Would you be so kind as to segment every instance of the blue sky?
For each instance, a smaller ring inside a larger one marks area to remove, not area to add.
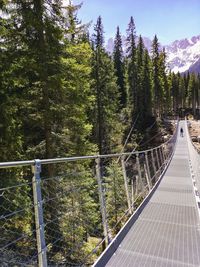
[[[83,5],[78,14],[79,19],[83,22],[87,22],[92,21],[91,31],[92,33],[93,26],[96,21],[98,16],[101,15],[103,22],[105,35],[106,39],[110,37],[114,37],[115,35],[117,25],[119,25],[121,33],[125,35],[130,16],[132,15],[135,21],[137,34],[142,34],[141,35],[152,39],[155,34],[157,34],[159,41],[163,44],[168,44],[173,41],[194,36],[200,34],[200,0],[83,0]],[[82,1],[74,0],[73,4],[79,3]]]

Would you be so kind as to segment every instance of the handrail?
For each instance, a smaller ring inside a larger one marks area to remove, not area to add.
[[[131,216],[112,241],[108,246],[102,253],[92,266],[93,267],[98,267],[105,266],[108,262],[111,257],[119,246],[126,235],[138,218],[148,202],[159,185],[171,161],[173,157],[177,141],[177,139],[176,139],[171,153],[164,168],[160,174],[155,184],[154,185],[137,208],[132,214]],[[178,123],[175,131],[172,137],[166,142],[164,144],[168,143],[172,138],[177,137],[178,131]],[[154,177],[150,178],[153,179],[153,178]]]
[[[5,184],[10,186],[6,187],[0,189],[1,208],[2,216],[0,216],[0,230],[3,236],[2,246],[0,249],[0,264],[5,262],[17,264],[19,260],[23,261],[23,255],[20,254],[18,258],[18,247],[22,239],[32,228],[31,235],[31,241],[34,246],[27,254],[31,256],[24,260],[28,265],[32,265],[45,266],[49,263],[54,265],[48,256],[55,252],[50,247],[59,246],[60,252],[66,259],[66,253],[62,254],[62,241],[60,245],[54,244],[63,238],[68,239],[68,232],[60,227],[64,219],[71,230],[71,219],[77,220],[74,214],[81,214],[80,226],[84,229],[75,245],[75,253],[79,253],[76,248],[82,247],[85,242],[85,236],[84,231],[90,229],[94,236],[103,237],[101,241],[94,245],[89,254],[85,253],[84,257],[81,261],[83,265],[89,255],[96,254],[101,249],[101,245],[107,246],[114,237],[123,224],[130,218],[143,198],[150,194],[162,175],[166,170],[173,155],[177,139],[177,135],[178,123],[174,134],[165,142],[156,147],[147,150],[103,155],[93,155],[74,157],[67,157],[51,159],[38,159],[23,161],[4,162],[0,163],[0,168],[4,168],[26,166],[32,167],[32,182],[30,179],[31,174],[22,171],[15,173],[11,172],[2,176],[3,179],[13,177],[11,183]],[[88,165],[83,168],[74,168],[70,165],[60,169],[58,168],[56,175],[48,176],[42,170],[41,165],[48,164],[73,162],[80,160],[90,160]],[[113,199],[120,204],[120,212],[113,222],[114,215],[110,212],[113,208]],[[22,218],[28,214],[27,228],[22,230],[18,228],[18,221],[23,222]],[[93,220],[90,221],[96,211],[99,224],[99,230],[97,230]],[[91,200],[94,205],[90,212],[86,216],[85,212],[88,208]],[[133,155],[131,161],[126,164],[125,159]],[[59,235],[52,233],[51,227],[56,233],[58,224]],[[104,158],[114,158],[115,162],[112,160],[100,161]],[[69,246],[68,255],[74,250]],[[71,203],[70,199],[76,198],[76,202]],[[12,229],[12,233],[7,234],[7,224],[9,231]],[[32,263],[32,254],[34,251],[35,257]],[[13,259],[9,258],[13,252]],[[14,248],[9,245],[15,244]],[[99,200],[95,198],[98,194]],[[139,214],[139,210],[135,213]],[[45,237],[50,236],[50,239]],[[58,258],[58,265],[60,261]]]
[[[191,169],[193,176],[193,178],[195,181],[198,192],[200,192],[200,159],[200,152],[196,147],[193,142],[191,138],[191,136],[189,132],[187,121],[186,120],[187,134],[189,139],[188,146],[190,158]]]
[[[188,122],[190,122],[190,120],[186,120],[186,123],[188,131],[189,137],[192,144],[197,153],[200,154],[200,150],[195,146],[193,141],[192,140],[190,133],[188,124],[187,123]]]
[[[82,156],[68,157],[59,158],[49,159],[41,159],[40,161],[42,165],[47,164],[59,163],[70,162],[80,160],[94,159],[103,158],[111,158],[116,157],[129,156],[138,154],[147,153],[150,151],[156,150],[164,145],[168,144],[174,137],[176,133],[176,130],[173,135],[165,142],[160,145],[153,148],[141,151],[137,151],[118,153],[113,154],[95,155]],[[0,163],[0,169],[5,168],[15,167],[24,166],[30,166],[30,165],[34,166],[36,160],[29,160],[25,161],[21,161],[5,162]]]

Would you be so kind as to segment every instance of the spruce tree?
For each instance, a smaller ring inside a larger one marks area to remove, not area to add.
[[[185,78],[181,77],[180,82],[179,86],[180,84],[180,113],[181,111],[180,115],[183,115],[183,111],[185,110],[186,106],[186,101],[185,103],[186,95],[186,89],[184,79]]]
[[[190,78],[188,86],[189,102],[189,106],[192,110],[194,117],[196,114],[196,110],[197,94],[197,87],[196,78],[194,73],[193,72],[190,76]]]
[[[136,100],[136,106],[134,110],[136,114],[139,113],[140,113],[142,118],[144,119],[144,111],[145,107],[144,105],[145,93],[143,85],[144,77],[143,78],[144,71],[143,73],[144,63],[144,45],[143,40],[141,36],[139,36],[139,39],[136,54],[136,68],[137,72],[136,81],[136,89],[137,93]]]
[[[200,115],[200,73],[198,73],[197,76],[197,103],[198,113],[196,114]]]
[[[126,43],[126,54],[128,61],[128,74],[129,92],[128,97],[129,103],[131,107],[132,113],[132,117],[134,114],[134,110],[137,110],[137,99],[136,82],[136,78],[137,74],[136,69],[136,32],[135,25],[133,17],[131,17],[128,25]]]
[[[79,37],[79,24],[76,29],[76,16],[72,13],[78,9],[71,7],[70,20],[65,21],[60,1],[37,1],[30,2],[14,1],[5,8],[9,13],[4,20],[5,27],[1,29],[3,38],[0,49],[5,52],[0,55],[2,66],[0,90],[1,98],[0,108],[5,116],[6,123],[3,123],[2,135],[4,148],[7,152],[1,160],[6,161],[15,160],[23,158],[45,158],[86,154],[91,152],[93,148],[89,139],[93,125],[89,122],[88,113],[94,101],[94,97],[91,92],[91,60],[92,52],[89,43]],[[79,181],[85,181],[85,186],[91,188],[94,179],[87,172],[89,168],[88,163],[69,167],[53,165],[44,166],[42,170],[42,176],[52,177],[44,187],[43,197],[49,201],[44,205],[44,219],[48,224],[45,229],[46,241],[50,248],[48,252],[49,260],[53,264],[59,246],[61,254],[67,252],[68,245],[74,245],[67,240],[66,231],[71,228],[65,229],[62,219],[67,219],[62,203],[67,205],[69,200],[63,197],[58,197],[61,191],[65,193],[71,181],[67,181],[67,177],[62,177],[62,181],[55,184],[54,175],[68,174],[72,168],[85,174],[79,177]],[[96,208],[87,189],[75,199],[75,203],[79,202],[82,208],[78,210],[82,224],[92,220],[95,216],[86,214],[86,205]],[[34,228],[31,214],[24,218],[19,217],[14,223],[23,234],[31,234],[30,227]],[[22,183],[28,174],[21,171],[12,173],[9,170],[11,179],[4,179],[3,187],[10,185],[15,185],[19,179]],[[78,225],[79,233],[75,231],[70,232],[78,241],[89,232],[87,225],[83,226]],[[16,194],[13,203],[22,203],[29,206],[31,199]],[[29,246],[32,252],[31,245],[28,241],[25,246],[21,247],[22,250]],[[13,227],[12,220],[8,227]],[[63,218],[58,217],[61,212]],[[26,187],[23,192],[26,196]],[[56,203],[53,199],[59,199]]]
[[[103,46],[104,41],[103,32],[103,27],[101,17],[97,18],[97,23],[94,28],[95,32],[93,36],[93,45],[94,49],[93,56],[93,73],[92,77],[94,80],[93,88],[95,89],[96,99],[96,106],[94,112],[95,116],[93,117],[95,142],[98,144],[98,149],[100,154],[107,153],[111,151],[117,147],[121,142],[121,126],[117,127],[118,123],[118,115],[117,111],[119,108],[119,96],[117,84],[117,80],[115,75],[114,66],[112,60],[108,55],[105,50]]]
[[[163,104],[162,113],[163,115],[168,113],[170,111],[171,107],[170,91],[168,81],[167,73],[166,58],[167,56],[164,48],[162,52],[160,52],[159,66],[160,74],[160,81],[162,88],[162,106]]]
[[[151,64],[151,60],[147,49],[145,49],[144,56],[144,61],[143,76],[144,100],[144,107],[145,117],[151,117],[152,115],[152,81]]]
[[[163,94],[162,77],[160,73],[160,62],[159,45],[157,36],[155,34],[152,45],[152,61],[153,79],[153,97],[154,103],[153,101],[154,111],[154,115],[157,115],[159,118],[162,114],[162,108],[163,98]]]
[[[179,100],[179,76],[181,75],[177,74],[177,75],[173,73],[172,72],[171,84],[171,88],[172,104],[172,108],[174,113],[176,114],[178,112]]]
[[[122,108],[125,107],[126,107],[127,97],[125,82],[124,71],[124,59],[122,45],[122,40],[121,35],[119,29],[119,27],[117,27],[117,31],[114,42],[114,47],[113,56],[115,71],[117,79],[117,84],[119,88],[120,98],[120,104]]]
[[[24,105],[23,92],[28,86],[27,70],[25,64],[27,61],[27,48],[23,41],[24,33],[21,29],[23,27],[21,17],[16,11],[17,7],[16,1],[4,1],[1,12],[2,12],[0,32],[0,110],[1,114],[0,125],[0,161],[13,161],[25,159],[25,154],[23,150],[25,139],[23,132],[23,121],[21,115],[22,106]],[[30,209],[31,203],[31,189],[27,182],[30,178],[27,169],[23,168],[14,168],[1,171],[0,184],[0,188],[5,188],[18,185],[23,183],[25,186],[17,187],[13,190],[4,190],[1,200],[0,214],[4,215],[9,206],[9,213],[13,214],[7,222],[1,219],[0,226],[4,231],[4,237],[2,241],[2,247],[12,243],[18,237],[26,237],[23,242],[14,242],[14,254],[12,246],[8,246],[5,255],[2,252],[1,259],[5,259],[7,263],[16,260],[16,254],[21,255],[30,259],[33,255],[34,251],[34,245],[31,241],[34,237],[32,230],[32,210]],[[24,211],[16,214],[16,210],[24,210]]]

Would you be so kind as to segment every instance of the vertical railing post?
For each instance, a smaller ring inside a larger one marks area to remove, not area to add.
[[[99,156],[96,160],[96,174],[98,185],[99,197],[101,212],[103,228],[105,241],[106,242],[106,246],[110,243],[108,229],[107,219],[107,215],[105,201],[103,188],[102,183],[101,163]]]
[[[152,166],[153,164],[154,176],[155,176],[157,171],[156,170],[155,161],[153,153],[153,150],[151,150]]]
[[[165,162],[165,157],[164,152],[164,148],[165,147],[161,146],[161,151],[163,159],[164,164]]]
[[[125,189],[126,193],[127,201],[128,206],[129,214],[132,214],[132,209],[131,204],[129,191],[128,186],[127,177],[125,163],[124,158],[124,154],[121,159],[122,168],[124,180]]]
[[[160,158],[160,164],[161,168],[162,168],[164,161],[163,163],[163,159],[161,149],[161,145],[158,149],[158,151]]]
[[[151,176],[150,171],[148,158],[147,151],[145,153],[145,161],[146,165],[145,163],[144,165],[146,176],[147,182],[149,190],[150,191],[152,186],[151,181]]]
[[[168,160],[168,144],[169,143],[165,144],[165,158],[167,162]]]
[[[34,207],[35,215],[36,235],[37,244],[38,260],[38,266],[41,267],[47,267],[47,261],[46,248],[45,237],[44,228],[43,211],[42,198],[41,189],[41,179],[40,175],[41,171],[41,161],[39,160],[35,160],[35,164],[32,168],[33,176],[32,180],[33,192]]]
[[[165,162],[166,160],[165,147],[165,145],[163,145],[162,148],[162,152],[164,160]]]
[[[131,180],[131,201],[132,211],[134,211],[134,186],[133,177]]]
[[[158,149],[159,155],[160,155],[161,165],[161,172],[163,170],[164,160],[162,153],[162,149],[161,145]]]
[[[137,152],[136,157],[136,161],[138,173],[139,178],[138,185],[140,183],[142,187],[143,183],[142,180],[142,176],[140,164],[139,158],[139,154]]]
[[[156,153],[156,160],[158,165],[158,169],[161,174],[161,169],[160,171],[161,165],[159,159],[157,148],[158,149],[157,147],[155,151]]]
[[[139,192],[139,178],[137,174],[136,177],[136,188],[135,192],[136,198]]]
[[[161,149],[163,160],[164,165],[166,166],[167,162],[165,154],[165,151],[164,144],[161,148]]]

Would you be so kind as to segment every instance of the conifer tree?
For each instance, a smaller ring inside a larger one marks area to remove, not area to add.
[[[24,104],[23,98],[24,92],[28,87],[28,70],[26,64],[28,56],[28,49],[24,41],[25,35],[24,25],[22,17],[22,10],[18,11],[21,3],[17,3],[17,1],[5,1],[3,5],[0,32],[0,60],[1,64],[0,85],[0,110],[2,113],[0,125],[1,125],[0,142],[0,161],[8,161],[25,159],[25,154],[23,150],[25,142],[25,136],[23,133],[23,127],[22,108]],[[30,211],[27,211],[25,217],[23,212],[17,216],[13,216],[7,223],[5,230],[7,244],[13,241],[14,236],[27,236],[27,241],[20,244],[18,243],[15,244],[16,250],[19,254],[23,251],[28,251],[28,255],[32,256],[33,249],[33,245],[30,241],[33,237],[31,230],[32,215]],[[31,200],[29,195],[30,187],[25,185],[23,188],[23,195],[22,193],[22,189],[16,188],[13,195],[7,191],[1,201],[1,214],[5,213],[6,203],[9,204],[9,210],[14,212],[17,209],[27,207],[31,205]],[[9,186],[15,186],[22,183],[26,184],[28,176],[25,170],[17,168],[12,170],[9,169],[2,172],[1,171],[0,188],[5,188]]]
[[[109,213],[108,224],[113,233],[116,234],[121,229],[123,222],[124,221],[120,219],[124,216],[124,211],[127,210],[126,194],[124,186],[124,179],[122,173],[121,167],[115,161],[110,163],[110,164],[107,168],[108,177],[106,178],[107,188],[106,186],[107,194],[107,198],[106,196],[107,204],[106,202],[107,208]]]
[[[186,107],[186,101],[185,103],[186,97],[186,90],[185,83],[183,77],[181,77],[180,82],[180,97],[179,95],[180,99],[180,107],[181,115],[184,113],[182,113],[183,111]]]
[[[176,76],[173,72],[172,74],[171,83],[171,88],[172,104],[172,108],[174,113],[176,114],[178,111],[179,99],[178,101],[179,91],[179,77],[178,73]]]
[[[152,87],[151,68],[151,64],[149,55],[147,49],[145,49],[142,37],[140,35],[139,37],[136,56],[137,62],[136,68],[137,66],[137,75],[136,79],[137,83],[136,82],[137,94],[137,102],[138,110],[134,111],[141,116],[139,130],[144,130],[144,124],[148,123],[148,119],[152,116]]]
[[[189,85],[188,83],[189,104],[192,109],[194,117],[196,114],[196,110],[197,94],[197,87],[196,78],[194,73],[193,72],[190,76]]]
[[[17,36],[15,32],[15,27],[11,16],[10,16],[8,7],[5,2],[2,2],[1,10],[4,15],[0,19],[0,25],[1,23],[0,32],[0,86],[0,110],[1,114],[0,119],[0,161],[14,161],[18,160],[23,159],[23,135],[21,127],[21,118],[17,115],[20,109],[21,101],[21,90],[26,80],[18,78],[23,59],[19,59],[22,57],[18,52],[17,48],[20,44]],[[0,183],[7,182],[0,178],[1,182]]]
[[[126,105],[127,100],[127,96],[125,84],[124,69],[123,55],[122,42],[121,33],[120,35],[119,27],[117,27],[117,31],[114,42],[114,47],[113,56],[115,71],[117,78],[117,84],[119,88],[120,96],[120,103],[121,107],[125,107]]]
[[[89,140],[92,127],[87,116],[95,97],[91,94],[91,61],[92,51],[88,42],[83,41],[77,36],[79,32],[76,26],[76,15],[72,13],[77,11],[76,7],[70,9],[71,13],[66,17],[71,19],[65,22],[60,1],[36,1],[30,2],[14,1],[6,7],[10,12],[4,23],[7,28],[3,29],[5,36],[3,44],[0,48],[6,52],[0,55],[3,63],[2,70],[1,88],[1,94],[5,95],[4,104],[0,105],[0,109],[4,112],[8,125],[4,124],[4,128],[1,132],[2,136],[6,134],[7,140],[2,141],[9,151],[2,160],[16,160],[23,157],[34,158],[50,158],[59,156],[76,155],[91,153],[92,146]],[[51,222],[45,230],[47,236],[46,241],[50,246],[57,240],[65,240],[67,229],[63,230],[63,224],[59,219],[58,215],[60,207],[59,200],[57,203],[49,201],[48,206],[45,210],[45,219]],[[58,197],[59,189],[65,190],[63,182],[55,186],[52,179],[46,188],[45,192],[51,200]],[[83,223],[87,216],[84,210],[86,203],[91,203],[91,197],[85,191],[76,200],[82,203],[82,209],[79,213]],[[63,172],[65,168],[56,168],[49,165],[47,169],[43,167],[43,175],[50,177]],[[32,218],[28,217],[16,223],[25,234]],[[79,180],[87,178],[87,186],[91,185],[92,177],[86,174],[87,164],[84,166],[76,166],[77,172],[81,170],[86,173]],[[23,171],[19,174],[11,175],[12,183],[7,180],[4,186],[14,184],[18,178],[22,181]],[[81,232],[76,234],[76,238],[80,239],[88,231],[87,227],[81,227]],[[55,245],[48,252],[52,261],[57,252]],[[23,197],[19,197],[19,202],[30,203]],[[66,242],[62,241],[56,245],[67,247]],[[69,201],[61,198],[61,203]],[[8,146],[12,146],[12,151]],[[75,231],[71,234],[75,236]]]
[[[132,117],[134,113],[134,110],[137,110],[137,100],[136,81],[136,74],[137,76],[136,67],[136,32],[135,25],[133,17],[131,17],[128,25],[126,43],[126,48],[127,46],[126,53],[128,61],[128,74],[129,92],[128,97],[132,112]]]
[[[196,114],[200,115],[200,73],[198,73],[197,76],[197,103],[198,113]]]
[[[103,45],[104,41],[103,32],[103,27],[101,17],[99,17],[96,24],[94,29],[95,33],[93,36],[93,44],[94,48],[93,57],[93,73],[92,78],[94,79],[94,83],[93,88],[95,88],[96,100],[96,104],[94,120],[95,141],[98,145],[98,149],[100,154],[107,153],[112,150],[121,142],[121,127],[116,127],[116,124],[118,124],[118,118],[117,111],[119,108],[119,96],[117,84],[113,63],[111,59],[105,51]]]
[[[160,80],[162,88],[163,93],[162,96],[162,103],[163,107],[162,110],[162,114],[166,114],[170,111],[171,107],[170,91],[168,81],[167,75],[166,58],[167,56],[164,48],[162,52],[160,52],[159,68],[160,72]]]
[[[142,117],[143,119],[144,117],[144,111],[145,107],[144,104],[145,94],[143,84],[144,79],[143,74],[144,74],[143,70],[144,66],[144,44],[142,38],[140,34],[136,53],[136,68],[137,72],[136,81],[136,89],[137,93],[136,100],[136,105],[135,110],[134,108],[135,113],[140,113]]]
[[[144,58],[143,78],[144,98],[144,108],[145,116],[147,117],[151,117],[152,115],[152,81],[151,64],[151,60],[147,49],[145,49]]]
[[[152,45],[152,57],[153,83],[153,95],[154,105],[153,103],[154,109],[154,114],[160,117],[162,113],[163,93],[162,78],[160,74],[160,62],[159,45],[157,36],[155,34]]]

